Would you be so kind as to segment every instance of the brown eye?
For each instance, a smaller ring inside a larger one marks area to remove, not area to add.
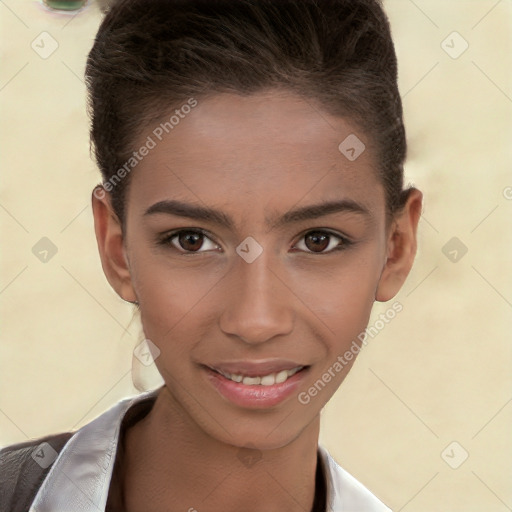
[[[321,252],[329,246],[330,236],[321,232],[313,232],[308,234],[305,238],[306,242],[306,247],[310,250],[317,252]]]
[[[201,253],[216,249],[219,247],[212,242],[206,234],[199,230],[179,230],[166,236],[161,243],[165,245],[169,245],[183,253],[195,253],[193,252]]]
[[[343,237],[327,231],[317,230],[319,231],[309,231],[300,241],[304,240],[304,248],[300,247],[298,248],[306,252],[322,254],[332,252],[335,250],[342,250],[351,243]],[[329,251],[325,250],[329,248]]]
[[[177,237],[179,245],[183,249],[187,251],[196,251],[202,247],[203,243],[203,234],[195,232],[188,232],[184,231],[179,233]]]

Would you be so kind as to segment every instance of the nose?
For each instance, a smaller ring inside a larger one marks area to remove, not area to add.
[[[220,328],[227,335],[235,336],[248,344],[260,344],[270,340],[276,336],[290,334],[293,328],[295,296],[291,290],[291,286],[282,279],[275,270],[271,269],[265,251],[252,263],[248,263],[241,258],[236,261],[226,284],[226,295],[223,301],[225,307],[220,318]]]

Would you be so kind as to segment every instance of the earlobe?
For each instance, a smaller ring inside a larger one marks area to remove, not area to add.
[[[110,284],[119,296],[124,300],[130,302],[136,302],[137,298],[132,284],[129,264],[124,245],[123,235],[121,223],[111,206],[110,194],[105,191],[100,185],[94,189],[91,197],[94,220],[95,232],[103,270]]]
[[[422,193],[418,190],[413,188],[409,192],[407,201],[403,209],[398,213],[393,221],[389,234],[387,245],[387,257],[376,289],[375,300],[381,302],[385,302],[391,299],[398,293],[405,281],[412,267],[416,253],[417,247],[417,228],[419,220],[421,216],[422,202]]]

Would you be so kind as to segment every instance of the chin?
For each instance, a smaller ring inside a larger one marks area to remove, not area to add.
[[[318,438],[315,422],[311,422],[304,418],[300,422],[298,418],[289,421],[294,415],[275,416],[262,413],[268,417],[258,421],[254,421],[253,417],[245,419],[240,419],[232,423],[236,428],[232,429],[228,429],[229,433],[223,430],[209,433],[220,441],[240,449],[252,449],[261,451],[276,450],[283,448],[292,443],[302,434],[305,434],[305,430],[314,428],[315,442]]]

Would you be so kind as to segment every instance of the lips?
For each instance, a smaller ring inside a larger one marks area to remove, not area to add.
[[[266,409],[276,406],[291,396],[297,391],[307,377],[309,366],[299,366],[297,362],[280,360],[249,362],[232,362],[213,365],[219,369],[214,369],[209,365],[201,365],[203,370],[201,374],[209,384],[213,386],[222,397],[237,406],[252,409]],[[247,372],[247,374],[226,372],[227,368],[240,372]]]

